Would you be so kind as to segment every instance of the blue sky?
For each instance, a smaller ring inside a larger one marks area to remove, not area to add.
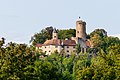
[[[120,34],[119,32],[120,22],[120,0],[0,0],[0,37],[4,37],[6,38],[6,42],[10,42],[11,41],[21,43],[28,43],[32,35],[38,32],[42,29],[46,27],[51,26],[55,27],[59,29],[64,29],[75,28],[75,23],[79,16],[87,23],[87,33],[89,33],[93,31],[94,29],[101,28],[105,29],[108,33],[109,35]]]

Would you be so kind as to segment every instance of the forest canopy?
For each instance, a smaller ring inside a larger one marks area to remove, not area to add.
[[[35,50],[34,46],[29,46],[25,44],[19,44],[11,42],[5,45],[5,39],[3,38],[0,39],[0,80],[120,80],[120,42],[119,38],[115,37],[110,37],[104,34],[105,30],[101,29],[97,29],[90,33],[88,36],[91,41],[93,45],[93,48],[97,50],[96,52],[96,56],[92,56],[91,58],[90,54],[92,49],[90,49],[86,52],[88,53],[78,53],[78,55],[72,54],[70,55],[72,56],[66,56],[65,54],[61,53],[59,53],[56,51],[49,56],[45,55],[45,53],[38,51]],[[35,45],[37,43],[42,43],[47,39],[51,39],[51,33],[53,29],[52,27],[47,28],[44,30],[44,29],[39,33],[35,34],[33,39],[36,40],[32,43]],[[75,36],[75,29],[70,29],[68,30],[59,30],[59,32],[58,32],[61,37],[58,38],[63,39],[66,37],[68,38],[72,36]],[[65,36],[61,36],[62,33]],[[46,31],[47,30],[49,30],[49,33]],[[44,36],[41,35],[43,34]]]

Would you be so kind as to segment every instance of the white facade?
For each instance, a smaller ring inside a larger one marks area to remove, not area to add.
[[[38,47],[40,48],[37,47],[36,49],[41,49],[43,53],[44,51],[46,54],[47,55],[51,55],[51,53],[54,53],[56,51],[59,53],[63,50],[65,53],[70,55],[72,53],[76,53],[76,48],[75,47],[77,46],[64,46],[64,47],[57,45],[45,45],[47,46]]]

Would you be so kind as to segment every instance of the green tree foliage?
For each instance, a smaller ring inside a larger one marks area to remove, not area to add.
[[[90,40],[92,44],[93,48],[97,48],[100,52],[101,48],[105,53],[108,51],[106,51],[108,47],[114,44],[120,44],[120,42],[119,38],[115,37],[109,37],[107,36],[107,32],[103,29],[98,29],[94,30],[91,34],[90,32]]]
[[[73,55],[70,57],[69,58],[65,55],[60,54],[56,53],[54,53],[47,58],[45,59],[47,60],[51,62],[51,63],[57,67],[58,71],[61,75],[60,74],[61,78],[60,76],[59,79],[64,80],[69,80],[67,79],[72,80],[73,79],[72,72],[73,74],[73,69],[72,71],[73,67],[73,63],[75,55]]]
[[[26,77],[24,78],[26,79],[29,80],[27,79],[40,80],[59,80],[60,74],[58,71],[57,67],[50,62],[48,61],[37,61],[32,65],[30,65],[25,68],[26,73],[25,71],[24,73]]]
[[[10,43],[6,45],[8,46],[1,46],[0,49],[0,79],[6,80],[9,79],[18,79],[22,78],[20,79],[24,78],[24,73],[23,75],[24,69],[27,65],[32,64],[31,60],[32,58],[32,53],[33,51],[28,47],[26,46],[28,45],[22,44],[11,43],[13,42]],[[3,40],[2,41],[3,43]]]
[[[120,72],[119,68],[120,69],[119,65],[120,63],[118,63],[118,56],[112,55],[110,53],[106,54],[101,53],[100,55],[92,59],[91,69],[92,69],[94,74],[92,78],[95,80],[97,79],[108,80],[116,80],[114,79],[119,80],[120,79],[120,75],[119,70]]]
[[[61,39],[66,39],[66,38],[70,39],[71,37],[75,37],[76,33],[76,30],[74,29],[70,29],[66,30],[58,30],[58,38]]]
[[[94,35],[94,36],[90,38],[90,39],[92,43],[94,48],[97,48],[103,45],[104,43],[103,38],[102,38],[97,34]]]
[[[105,40],[104,42],[104,37],[108,36],[107,35],[105,30],[103,29],[98,29],[94,30],[91,34],[90,32],[90,40],[92,44],[93,47],[96,48],[103,46],[104,46]]]
[[[73,69],[73,72],[74,70],[73,74],[75,78],[75,79],[80,80],[87,80],[91,79],[91,76],[89,75],[92,75],[88,73],[90,72],[86,70],[91,70],[89,68],[91,64],[91,59],[89,58],[89,54],[87,53],[84,54],[82,54],[78,57],[76,57]]]
[[[106,51],[108,47],[118,44],[119,46],[120,42],[119,38],[115,37],[107,37],[105,38],[104,39],[105,43],[104,48]]]
[[[90,37],[92,37],[96,34],[101,35],[99,36],[103,37],[107,36],[107,32],[103,29],[95,29],[94,31],[90,33]]]
[[[51,26],[49,27],[48,27],[44,29],[43,29],[38,33],[34,34],[31,38],[30,43],[32,42],[33,45],[36,45],[38,43],[44,43],[47,39],[51,39],[52,37],[53,27]]]

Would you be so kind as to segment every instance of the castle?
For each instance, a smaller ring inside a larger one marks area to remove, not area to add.
[[[77,44],[80,44],[81,50],[81,52],[86,52],[86,49],[90,47],[91,47],[90,42],[90,41],[86,39],[86,34],[87,36],[86,31],[86,22],[82,20],[77,20],[76,23],[76,37],[71,37],[71,39],[66,39],[64,40],[58,39],[58,33],[56,29],[53,30],[52,39],[51,40],[47,40],[43,43],[45,44],[37,44],[36,47],[37,50],[41,49],[43,53],[44,52],[47,54],[45,55],[50,55],[56,51],[59,53],[62,51],[64,51],[65,54],[71,55],[71,53],[75,53],[76,55],[76,48]]]

